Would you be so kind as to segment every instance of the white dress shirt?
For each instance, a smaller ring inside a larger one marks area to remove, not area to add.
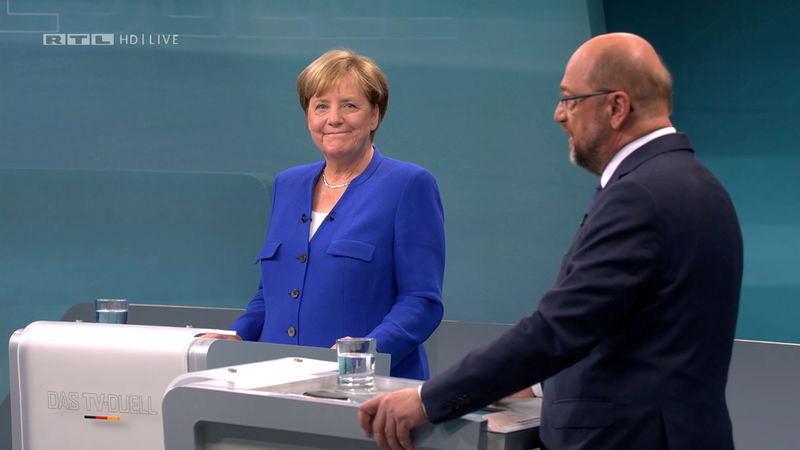
[[[667,134],[676,133],[676,129],[673,127],[666,127],[654,131],[632,141],[619,150],[612,158],[607,165],[602,174],[600,183],[603,188],[606,186],[611,177],[623,160],[636,150],[645,144],[657,138]]]

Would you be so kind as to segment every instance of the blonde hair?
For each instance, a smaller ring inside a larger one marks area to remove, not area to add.
[[[325,53],[307,66],[298,76],[296,87],[302,109],[307,114],[310,100],[313,95],[325,93],[328,89],[337,86],[346,76],[352,76],[369,102],[379,110],[379,126],[382,121],[388,106],[389,89],[384,75],[378,66],[369,58],[359,55],[348,49],[334,49]],[[373,138],[377,128],[369,134]]]

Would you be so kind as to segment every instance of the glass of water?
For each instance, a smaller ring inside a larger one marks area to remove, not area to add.
[[[129,306],[127,299],[95,299],[95,321],[98,323],[110,323],[123,324],[127,323],[127,318]]]
[[[374,372],[375,365],[376,343],[375,338],[342,338],[337,340],[337,352],[339,368],[338,383],[339,387],[350,392],[369,392],[374,391],[375,387]]]

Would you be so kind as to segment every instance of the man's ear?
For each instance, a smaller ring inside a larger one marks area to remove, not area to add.
[[[631,104],[630,96],[624,91],[617,91],[611,94],[610,93],[611,123],[612,128],[616,129],[620,129],[633,111]]]

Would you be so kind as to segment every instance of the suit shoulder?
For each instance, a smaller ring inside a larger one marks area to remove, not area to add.
[[[430,171],[414,163],[403,161],[391,158],[385,157],[382,162],[379,170],[387,174],[398,176],[411,178],[420,176],[424,177],[428,176],[434,178]]]
[[[275,182],[283,182],[291,180],[307,180],[317,175],[322,168],[323,163],[318,161],[318,162],[311,163],[293,167],[286,169],[278,173],[275,178]]]
[[[659,186],[665,188],[672,188],[680,184],[688,185],[699,184],[706,184],[711,181],[715,184],[720,184],[712,172],[690,151],[672,151],[660,154],[641,163],[637,169],[632,171],[625,177],[621,177],[619,181],[624,181],[626,177],[630,181],[634,181],[651,186]]]

